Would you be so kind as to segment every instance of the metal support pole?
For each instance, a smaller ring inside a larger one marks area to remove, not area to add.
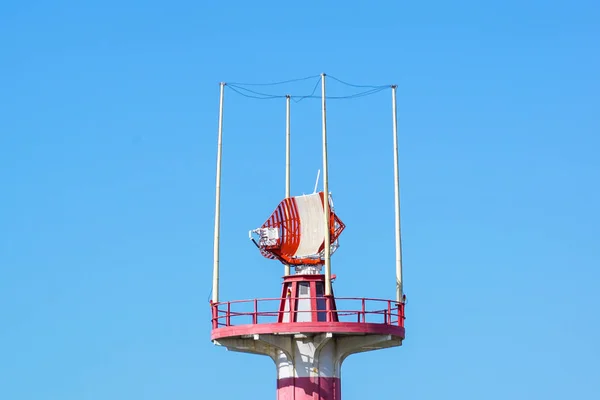
[[[290,139],[291,139],[290,134],[291,110],[290,106],[291,96],[286,94],[286,178],[285,197],[288,198],[290,197],[290,157],[291,159],[290,150],[291,146]],[[286,264],[284,267],[284,275],[286,276],[290,275],[290,265]]]
[[[221,166],[222,144],[223,111],[225,82],[220,82],[220,98],[218,132],[217,170],[216,173],[216,198],[215,215],[214,238],[214,254],[213,275],[212,298],[212,302],[216,304],[219,300],[219,266],[220,232],[220,202],[221,180]]]
[[[397,122],[396,85],[392,85],[392,103],[393,125],[393,136],[394,158],[394,184],[395,206],[395,225],[396,267],[396,298],[397,302],[401,302],[403,298],[403,283],[402,260],[401,232],[400,215],[400,199],[399,176],[398,147]]]
[[[322,136],[323,158],[323,180],[324,202],[324,207],[325,241],[324,245],[325,271],[325,296],[331,296],[331,270],[330,227],[329,195],[328,182],[328,171],[327,148],[326,108],[326,98],[325,79],[326,75],[321,73],[322,93]]]

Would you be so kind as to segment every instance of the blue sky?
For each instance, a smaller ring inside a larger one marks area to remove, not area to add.
[[[402,348],[351,356],[343,366],[343,399],[600,399],[599,268],[600,72],[600,5],[595,1],[413,2],[301,2],[219,2],[56,1],[2,2],[0,10],[0,268],[0,398],[8,400],[203,399],[274,399],[275,371],[269,359],[226,351],[211,344],[208,299],[211,282],[218,85],[220,81],[267,82],[325,73],[359,84],[398,84],[403,236],[407,306],[407,338]],[[341,219],[348,225],[332,262],[337,296],[394,297],[393,205],[390,94],[385,91],[366,98],[328,102],[331,187]],[[247,231],[262,224],[284,195],[284,100],[250,100],[227,90],[223,158],[222,299],[278,296],[282,267],[261,257],[247,239]],[[319,101],[307,100],[293,105],[292,193],[311,192],[320,162]],[[329,80],[329,95],[348,93],[344,87]],[[285,89],[305,93],[306,81]]]

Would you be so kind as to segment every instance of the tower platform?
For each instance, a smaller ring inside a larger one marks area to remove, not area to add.
[[[404,304],[391,300],[364,298],[338,298],[324,295],[325,276],[316,275],[290,275],[284,277],[281,297],[212,303],[212,324],[211,339],[214,343],[235,351],[266,355],[273,359],[277,368],[277,400],[341,400],[341,365],[345,358],[355,353],[400,346],[405,336],[404,323]]]

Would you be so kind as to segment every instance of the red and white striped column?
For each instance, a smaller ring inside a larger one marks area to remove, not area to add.
[[[341,400],[341,389],[340,372],[341,362],[336,351],[335,340],[331,340],[330,336],[320,335],[315,337],[305,338],[294,338],[288,351],[279,350],[275,359],[277,370],[277,400]]]

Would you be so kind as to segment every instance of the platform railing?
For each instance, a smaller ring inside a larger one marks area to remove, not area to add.
[[[295,315],[302,314],[319,314],[324,313],[327,322],[333,322],[374,323],[404,327],[404,304],[391,300],[367,298],[335,298],[336,309],[326,304],[332,300],[325,297],[288,297],[284,298],[269,298],[246,300],[238,300],[216,303],[212,304],[212,325],[213,329],[225,327],[251,324],[272,323],[283,321],[285,316],[289,316],[288,320],[293,320]],[[296,300],[310,300],[313,305],[313,300],[324,301],[326,305],[324,309],[292,310],[279,310],[283,301],[296,305]],[[295,318],[302,320],[306,318]],[[280,322],[284,324],[290,322]]]

